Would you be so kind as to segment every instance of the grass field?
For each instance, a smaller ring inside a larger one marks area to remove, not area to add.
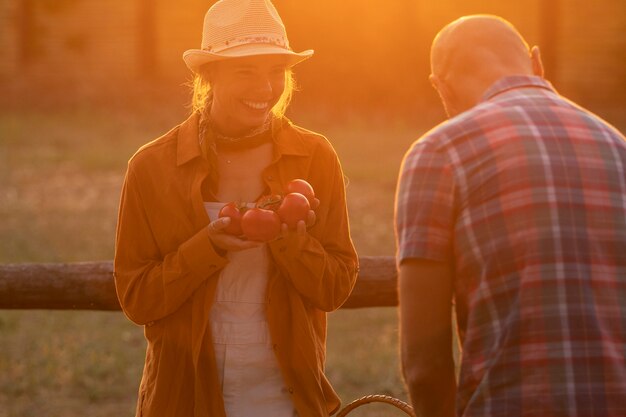
[[[178,106],[143,105],[121,111],[109,106],[3,109],[0,113],[0,263],[35,262],[66,262],[111,259],[119,191],[127,160],[137,147],[165,132],[184,118],[186,110]],[[145,345],[141,328],[128,321],[121,313],[56,311],[0,311],[0,417],[133,416]],[[404,152],[423,130],[404,122],[378,122],[352,118],[330,122],[308,115],[293,118],[303,126],[326,134],[338,150],[349,183],[347,188],[353,237],[360,255],[394,255],[392,226],[393,196],[398,167]],[[363,395],[381,393],[407,399],[399,374],[396,308],[372,308],[356,310],[341,310],[329,316],[328,375],[345,403]],[[355,416],[402,415],[386,406],[371,405],[354,412]]]

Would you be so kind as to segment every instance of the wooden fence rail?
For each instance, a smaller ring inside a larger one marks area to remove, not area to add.
[[[113,310],[120,310],[114,286],[112,261],[105,262],[92,262],[45,264],[10,264],[0,265],[0,309]],[[354,291],[342,308],[355,308],[397,305],[397,276],[394,257],[360,257],[360,271]]]

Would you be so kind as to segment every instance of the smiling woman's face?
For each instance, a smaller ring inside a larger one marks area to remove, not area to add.
[[[209,79],[211,84],[213,95],[211,107],[211,115],[213,122],[221,133],[230,136],[236,136],[244,134],[264,124],[274,106],[279,100],[285,88],[285,80],[288,58],[278,55],[268,55],[232,59],[216,62],[210,70]]]

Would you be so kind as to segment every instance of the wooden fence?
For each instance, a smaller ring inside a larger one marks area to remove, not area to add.
[[[0,265],[0,309],[104,310],[121,310],[117,299],[113,279],[113,266],[111,261],[102,262],[61,263],[49,264],[10,264]],[[394,257],[360,257],[360,270],[356,285],[351,295],[342,308],[355,308],[397,305],[397,274]]]

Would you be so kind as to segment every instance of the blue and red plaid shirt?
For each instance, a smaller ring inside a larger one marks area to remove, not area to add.
[[[464,416],[570,416],[626,416],[626,141],[623,135],[598,117],[559,96],[547,81],[537,77],[516,76],[503,78],[493,85],[476,107],[436,127],[415,142],[403,161],[396,199],[396,233],[398,241],[398,261],[419,257],[453,264],[456,308],[463,349],[457,396],[457,413]]]

